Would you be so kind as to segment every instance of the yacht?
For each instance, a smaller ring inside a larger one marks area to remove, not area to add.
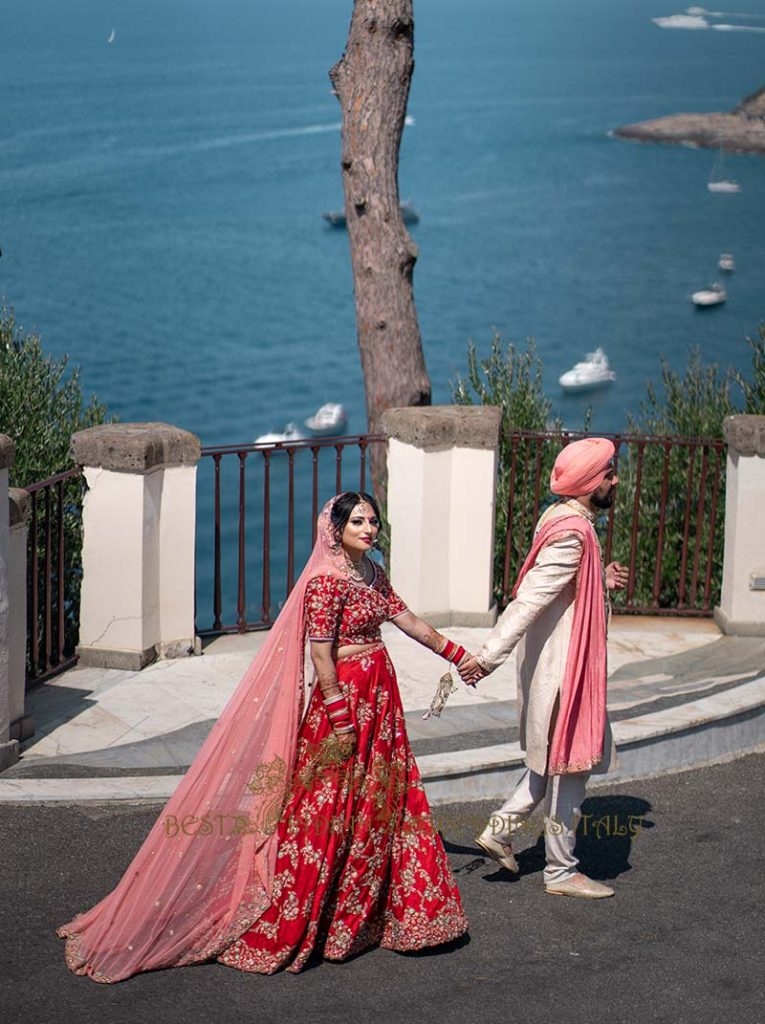
[[[271,432],[263,434],[255,438],[254,444],[271,444],[301,439],[302,435],[296,423],[290,421],[284,428],[282,432]]]
[[[718,262],[718,266],[721,271],[728,273],[732,273],[735,269],[735,262],[733,254],[729,253],[722,253],[719,258]]]
[[[559,384],[566,391],[570,392],[591,390],[611,382],[616,378],[615,372],[610,369],[608,359],[602,348],[598,347],[595,351],[586,355],[585,360],[577,363],[559,378]]]
[[[727,297],[725,290],[720,283],[716,282],[707,288],[698,291],[692,294],[691,301],[698,307],[707,307],[717,305],[725,302]]]
[[[347,422],[347,416],[342,405],[338,403],[326,403],[319,408],[314,415],[305,420],[305,426],[315,434],[321,434],[334,435],[344,428]]]

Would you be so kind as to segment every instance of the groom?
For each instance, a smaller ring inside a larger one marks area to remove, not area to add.
[[[576,830],[590,772],[608,772],[615,764],[615,753],[606,712],[606,634],[609,605],[606,591],[625,587],[629,571],[614,561],[604,569],[595,524],[598,515],[612,505],[617,479],[613,465],[614,445],[608,439],[589,437],[566,446],[555,461],[551,477],[551,491],[560,497],[540,518],[529,555],[522,568],[510,604],[477,654],[459,668],[464,682],[473,683],[498,668],[518,645],[518,708],[521,746],[525,749],[527,769],[512,795],[493,816],[475,842],[495,861],[515,873],[519,870],[510,844],[513,833],[521,829],[535,807],[544,799],[546,863],[543,886],[548,894],[597,899],[612,896],[614,890],[580,873],[574,853]]]

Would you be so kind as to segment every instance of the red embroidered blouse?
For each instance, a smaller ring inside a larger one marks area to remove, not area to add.
[[[334,640],[338,646],[354,644],[368,644],[381,640],[380,624],[409,611],[407,607],[393,589],[384,572],[376,563],[372,563],[376,571],[370,586],[355,584],[349,579],[326,575],[315,577],[308,582],[305,596],[306,630],[308,638],[314,640]]]

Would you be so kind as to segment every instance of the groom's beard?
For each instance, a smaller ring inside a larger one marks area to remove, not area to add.
[[[610,508],[612,506],[614,499],[614,490],[613,486],[605,497],[600,497],[594,493],[590,496],[590,500],[597,508],[605,510]]]

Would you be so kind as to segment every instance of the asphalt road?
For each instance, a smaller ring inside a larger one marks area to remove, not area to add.
[[[595,878],[614,880],[616,898],[594,902],[546,896],[541,890],[542,844],[530,831],[520,856],[521,876],[517,879],[478,855],[470,841],[490,808],[485,804],[456,804],[436,812],[460,884],[471,925],[470,938],[436,951],[405,955],[375,949],[341,965],[319,962],[299,975],[256,976],[213,964],[143,974],[109,987],[69,974],[54,927],[95,903],[116,884],[160,808],[69,805],[0,807],[1,1022],[141,1024],[254,1024],[258,1022],[390,1022],[610,1024],[722,1024],[761,1021],[765,950],[762,926],[763,876],[761,850],[765,754],[754,754],[731,763],[597,791],[585,804],[587,835],[580,824],[579,850],[583,868]],[[632,814],[636,835],[606,835],[606,826],[625,825]]]

